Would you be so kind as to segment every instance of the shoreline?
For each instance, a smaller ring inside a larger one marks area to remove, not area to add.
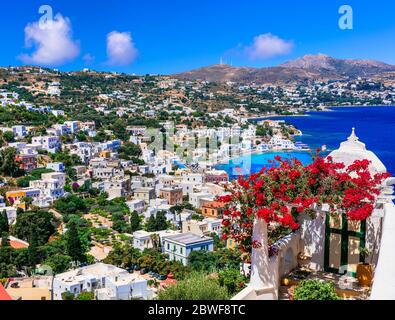
[[[295,115],[270,115],[260,116],[244,118],[245,119],[247,119],[247,121],[256,121],[273,118],[284,117],[307,117],[310,115],[306,114],[297,114]]]
[[[307,153],[312,152],[311,145],[309,149],[301,149],[279,150],[273,149],[262,151],[256,150],[250,151],[246,151],[234,156],[230,157],[224,157],[220,160],[214,161],[204,161],[207,167],[215,168],[217,166],[230,164],[229,163],[234,160],[246,156],[251,156],[255,154],[276,153],[298,152]],[[323,106],[321,110],[314,110],[309,112],[336,112],[331,108],[361,108],[359,107],[369,108],[395,107],[395,105],[359,105],[361,106],[356,105],[352,106]],[[246,118],[249,121],[256,121],[273,118],[290,117],[311,117],[311,114],[304,114],[302,115],[269,115]],[[303,132],[298,129],[301,132],[295,136],[303,136]]]
[[[220,165],[224,165],[229,164],[229,162],[242,157],[250,155],[251,156],[255,154],[284,153],[290,153],[294,152],[307,153],[311,152],[311,149],[305,149],[301,150],[297,149],[283,149],[279,150],[273,149],[269,149],[271,150],[264,151],[260,151],[256,150],[249,152],[245,152],[238,155],[236,155],[232,157],[228,157],[222,160],[215,163],[210,163],[210,166],[214,167]]]
[[[395,105],[349,105],[337,106],[333,105],[335,106],[324,106],[320,107],[323,109],[319,110],[315,110],[307,111],[308,112],[331,112],[335,111],[330,109],[332,108],[357,108],[361,107],[366,108],[372,108],[391,107],[395,107]],[[310,115],[306,113],[307,114],[300,114],[282,115],[276,114],[278,115],[266,115],[251,117],[246,117],[247,121],[252,121],[268,119],[272,118],[291,117],[309,117]]]

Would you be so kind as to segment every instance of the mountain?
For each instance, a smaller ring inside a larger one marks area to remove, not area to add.
[[[286,68],[294,68],[318,72],[325,74],[326,71],[329,74],[349,76],[351,77],[358,76],[373,75],[382,72],[388,72],[395,71],[395,66],[390,65],[382,62],[371,60],[338,59],[322,54],[316,55],[306,55],[303,57],[283,64],[282,66]]]
[[[195,79],[206,80],[215,82],[228,81],[232,81],[236,78],[238,78],[249,75],[257,69],[245,67],[234,67],[224,64],[217,64],[219,65],[214,65],[197,69],[191,71],[173,75],[180,78],[191,79]]]
[[[215,65],[173,75],[174,77],[182,79],[204,80],[208,81],[219,82],[231,81],[241,83],[255,82],[259,84],[270,83],[274,84],[296,82],[312,80],[333,80],[360,77],[367,77],[395,71],[395,66],[376,61],[369,60],[338,59],[322,54],[315,55],[306,55],[298,59],[290,61],[276,67],[260,68],[238,67],[234,67],[227,65]]]

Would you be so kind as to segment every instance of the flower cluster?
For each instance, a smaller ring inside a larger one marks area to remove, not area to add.
[[[264,219],[270,226],[269,230],[277,227],[294,231],[299,229],[298,215],[312,213],[314,205],[328,204],[331,209],[331,214],[345,214],[351,220],[365,220],[372,214],[374,201],[380,192],[380,186],[388,174],[380,174],[372,175],[369,170],[370,161],[366,160],[356,161],[348,167],[341,163],[335,163],[331,157],[324,158],[317,156],[312,164],[304,166],[297,160],[284,160],[276,156],[274,165],[268,169],[264,168],[259,172],[246,178],[241,176],[237,180],[227,185],[227,191],[232,194],[218,199],[226,205],[223,222],[223,239],[231,238],[237,242],[239,248],[242,252],[249,253],[254,245],[252,238],[253,223],[255,218]]]

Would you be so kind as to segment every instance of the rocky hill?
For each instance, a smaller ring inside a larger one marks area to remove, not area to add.
[[[322,54],[316,55],[307,55],[299,59],[293,60],[276,67],[260,68],[238,67],[234,67],[227,65],[215,65],[201,68],[186,72],[173,75],[178,78],[182,79],[203,80],[217,82],[222,82],[231,81],[241,83],[247,83],[254,82],[260,84],[266,83],[271,84],[298,82],[312,80],[332,80],[361,77],[368,77],[395,71],[395,66],[376,61],[369,60],[338,59]]]

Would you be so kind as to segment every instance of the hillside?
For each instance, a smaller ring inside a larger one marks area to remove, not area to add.
[[[367,77],[395,71],[395,66],[376,61],[369,60],[338,59],[322,54],[316,55],[307,55],[299,59],[293,60],[276,67],[260,68],[238,67],[234,67],[227,65],[215,65],[173,75],[180,79],[204,80],[208,81],[219,82],[231,81],[235,82],[244,83],[254,82],[260,84],[274,84],[305,81],[312,80],[332,80],[361,77]]]

